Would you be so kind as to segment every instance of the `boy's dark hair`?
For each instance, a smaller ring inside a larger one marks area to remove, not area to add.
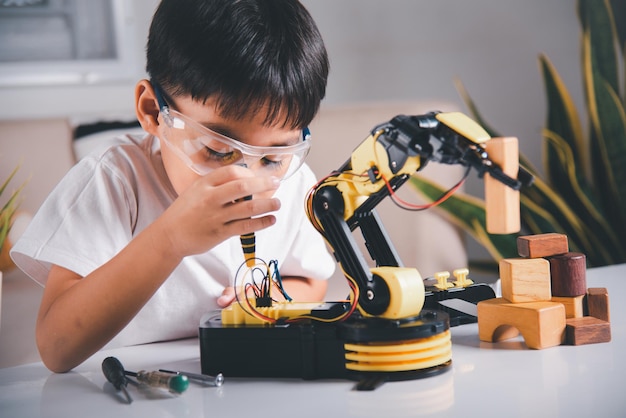
[[[162,0],[156,11],[151,24],[147,48],[147,73],[170,97],[189,95],[195,100],[203,101],[215,96],[220,114],[225,117],[240,118],[265,112],[265,123],[269,125],[280,123],[294,129],[308,125],[314,117],[325,94],[329,66],[327,53],[321,36],[311,16],[302,4],[295,0]]]

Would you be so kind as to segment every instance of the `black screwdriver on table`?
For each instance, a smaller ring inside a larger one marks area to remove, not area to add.
[[[126,376],[131,376],[136,378],[138,382],[143,383],[152,387],[166,389],[173,393],[179,394],[185,391],[189,385],[189,381],[186,375],[174,375],[167,373],[156,371],[150,372],[143,370],[137,372],[127,371],[119,360],[114,357],[107,357],[102,364],[103,372],[108,381],[112,383],[115,388],[123,391],[129,404],[133,401],[125,388],[129,380]]]
[[[103,373],[108,381],[114,386],[117,391],[123,391],[124,394],[128,403],[128,404],[132,403],[132,399],[126,388],[128,381],[125,373],[124,368],[120,361],[114,357],[106,357],[102,364],[102,369]]]

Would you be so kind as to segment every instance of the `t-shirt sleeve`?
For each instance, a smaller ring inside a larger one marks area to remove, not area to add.
[[[25,232],[12,249],[11,255],[17,266],[40,284],[44,285],[52,264],[57,265],[70,270],[84,277],[111,258],[129,242],[132,236],[132,227],[136,212],[136,203],[127,180],[114,168],[100,158],[93,156],[82,160],[72,168],[50,194],[34,217]]]

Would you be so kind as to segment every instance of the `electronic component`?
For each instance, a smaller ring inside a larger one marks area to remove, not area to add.
[[[359,381],[374,376],[382,376],[391,381],[413,379],[442,373],[451,365],[451,351],[448,315],[442,311],[423,310],[419,315],[399,320],[390,320],[363,317],[357,312],[342,322],[322,322],[309,320],[292,323],[281,323],[271,326],[261,324],[236,326],[223,324],[220,313],[207,314],[203,317],[200,328],[201,368],[203,374],[214,374],[221,370],[227,371],[229,377],[270,377],[316,379],[328,379],[339,378]]]

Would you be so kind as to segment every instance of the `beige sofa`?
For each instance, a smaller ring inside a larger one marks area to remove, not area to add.
[[[24,190],[21,210],[26,216],[33,214],[58,181],[76,160],[97,147],[105,146],[112,132],[96,134],[73,142],[72,128],[66,119],[42,120],[0,121],[0,179],[5,178],[17,162],[22,164],[13,185],[28,179],[28,183]],[[339,167],[374,126],[399,114],[420,114],[433,110],[456,110],[453,105],[445,103],[394,102],[390,103],[371,103],[337,106],[324,106],[311,126],[314,144],[307,161],[319,177]],[[462,234],[433,211],[415,213],[401,210],[389,201],[384,201],[377,208],[384,224],[405,265],[417,267],[425,278],[440,270],[450,270],[465,266],[467,259]],[[34,340],[35,319],[43,289],[17,269],[4,272],[2,283],[0,338],[0,368],[39,360]],[[462,176],[462,170],[458,167],[433,165],[427,168],[426,175],[450,187]],[[347,296],[346,282],[337,268],[337,274],[332,278],[327,301]],[[407,200],[418,201],[418,197],[407,184],[399,193]]]

